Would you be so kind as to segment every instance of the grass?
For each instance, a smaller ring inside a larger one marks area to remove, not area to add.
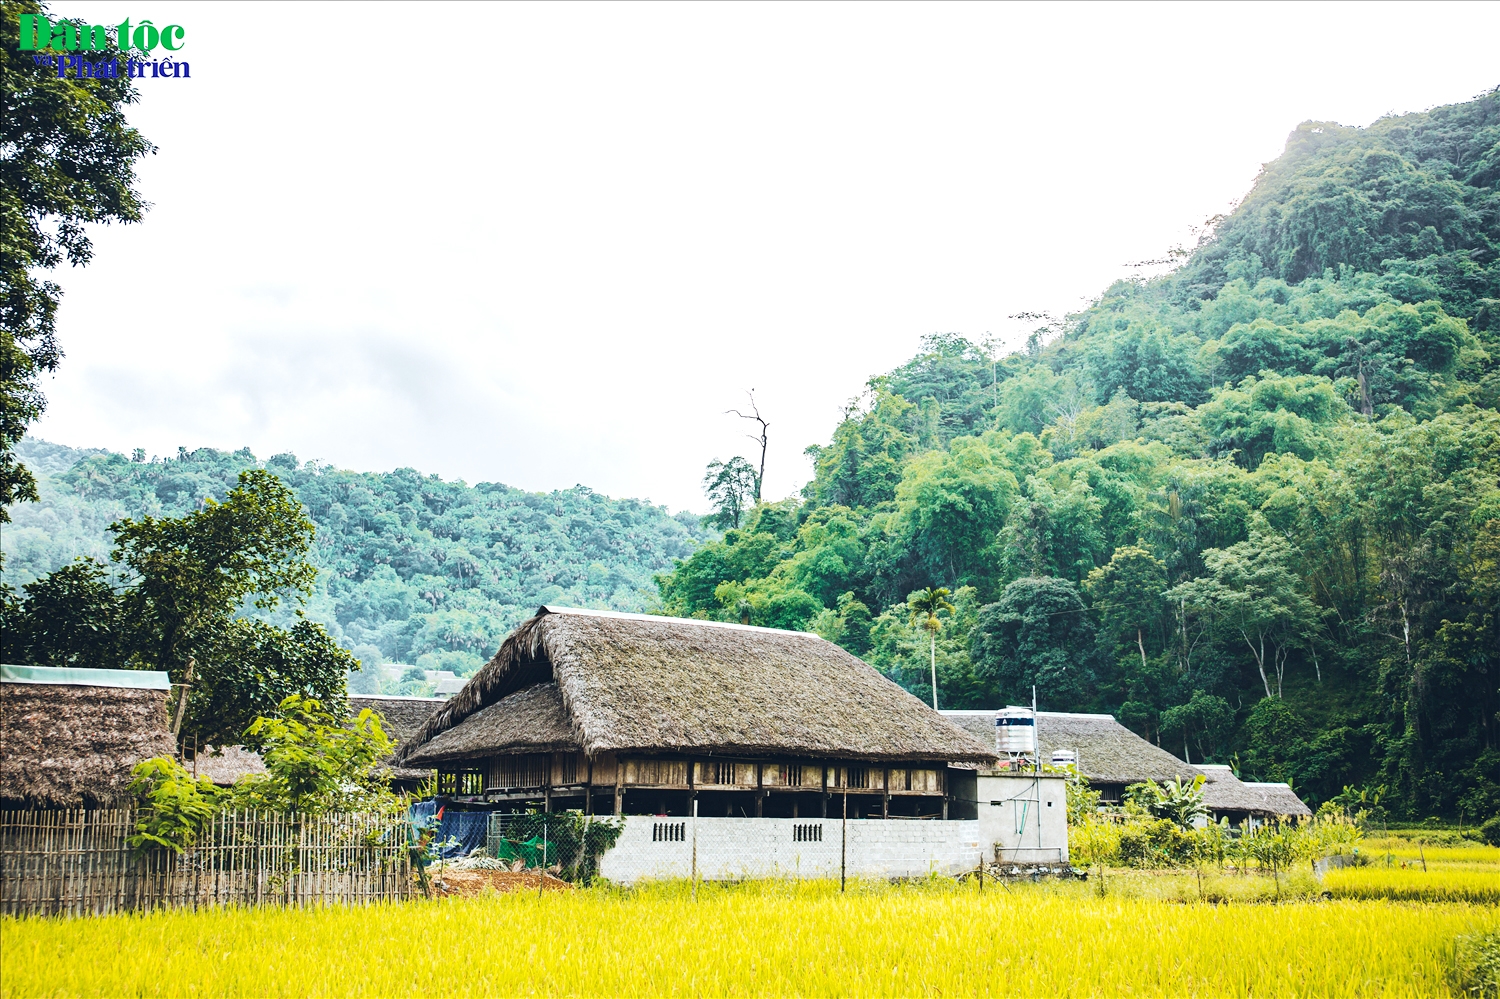
[[[938,880],[913,886],[858,885],[841,895],[836,884],[771,882],[698,887],[696,901],[681,883],[629,891],[604,889],[318,910],[235,910],[62,920],[0,920],[0,996],[605,995],[973,994],[1070,995],[1451,995],[1462,939],[1482,939],[1500,932],[1500,908],[1462,904],[1394,904],[1384,901],[1299,901],[1278,905],[1174,903],[1194,875],[1118,874],[1106,878],[1103,898],[1096,882],[1004,887]],[[1265,878],[1231,875],[1220,879],[1264,888]]]

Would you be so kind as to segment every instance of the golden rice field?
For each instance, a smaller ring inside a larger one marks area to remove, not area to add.
[[[1369,866],[1329,871],[1322,885],[1333,897],[1343,899],[1382,899],[1418,902],[1465,902],[1500,905],[1500,848],[1477,844],[1460,847],[1419,846],[1409,840],[1393,838],[1365,842],[1360,849],[1373,860]]]
[[[1177,902],[1196,888],[1197,875],[1152,876],[1119,873],[1098,884],[988,886],[940,881],[907,886],[863,885],[841,895],[836,883],[761,883],[728,887],[668,885],[632,892],[595,889],[569,893],[519,894],[356,908],[185,912],[89,919],[0,921],[0,996],[61,996],[791,995],[1181,995],[1422,996],[1454,994],[1458,939],[1500,933],[1500,908],[1481,905],[1309,900],[1270,904]],[[1267,879],[1242,875],[1222,878],[1256,891]]]

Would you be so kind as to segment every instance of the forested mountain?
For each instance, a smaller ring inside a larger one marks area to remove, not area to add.
[[[40,502],[15,505],[4,538],[6,582],[17,588],[84,555],[109,563],[109,524],[123,517],[178,515],[202,506],[204,497],[223,497],[243,468],[265,466],[293,488],[317,526],[312,559],[319,569],[318,584],[305,612],[369,664],[392,660],[467,674],[492,655],[507,632],[545,602],[629,611],[640,611],[656,601],[651,578],[711,535],[692,514],[669,516],[665,509],[638,501],[609,499],[581,486],[541,495],[487,482],[471,486],[403,469],[387,473],[355,473],[276,454],[262,463],[248,451],[185,450],[166,460],[66,448],[27,438],[16,454],[39,479]],[[377,672],[365,669],[351,679],[356,689],[373,690]],[[295,608],[282,605],[277,618],[290,618]]]
[[[1245,777],[1289,780],[1314,803],[1350,787],[1385,788],[1385,800],[1411,815],[1500,812],[1500,312],[1500,91],[1468,103],[1379,121],[1365,130],[1312,122],[1300,125],[1239,206],[1166,277],[1109,287],[1088,310],[1037,332],[1023,352],[993,358],[959,335],[932,335],[912,361],[872,381],[825,446],[811,448],[817,474],[799,498],[758,507],[659,581],[667,612],[815,630],[860,655],[928,699],[928,637],[904,599],[920,587],[950,587],[954,606],[937,638],[938,691],[946,708],[1028,703],[1033,683],[1045,709],[1112,711],[1142,734],[1195,761],[1236,762]]]

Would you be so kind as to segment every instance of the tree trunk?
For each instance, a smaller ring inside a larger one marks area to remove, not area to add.
[[[178,736],[185,716],[185,711],[189,692],[189,688],[192,683],[195,665],[195,659],[189,656],[184,680],[180,692],[171,727],[171,731],[175,740]]]
[[[935,633],[931,633],[930,638],[931,664],[931,675],[933,706],[934,711],[938,711],[938,688],[935,667]]]
[[[1141,654],[1143,674],[1145,673],[1147,665],[1147,657],[1144,649],[1142,628],[1138,627],[1137,632],[1138,647]]]
[[[1259,636],[1259,648],[1242,630],[1242,635],[1256,660],[1259,673],[1262,679],[1267,699],[1273,698],[1265,666],[1264,651],[1264,636]]]

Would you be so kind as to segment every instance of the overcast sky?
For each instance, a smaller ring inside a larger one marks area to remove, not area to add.
[[[128,17],[183,25],[191,80],[144,80],[131,119],[160,149],[140,167],[140,188],[153,206],[142,224],[99,230],[91,266],[61,271],[64,360],[35,435],[63,443],[170,455],[180,446],[284,452],[364,471],[400,467],[542,491],[577,484],[701,512],[703,465],[752,448],[730,409],[752,388],[771,425],[767,496],[792,494],[810,477],[804,447],[824,440],[869,376],[900,364],[929,332],[1024,339],[1015,312],[1072,310],[1239,198],[1303,119],[1365,125],[1379,117],[1467,99],[1500,83],[1500,4],[1076,5],[528,5],[53,3],[54,13],[112,25]]]

